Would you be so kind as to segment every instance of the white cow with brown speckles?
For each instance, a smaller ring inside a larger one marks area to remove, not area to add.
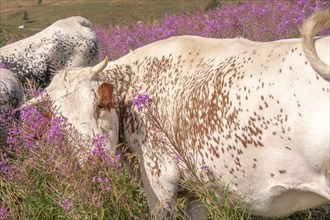
[[[311,17],[302,28],[303,39],[290,39],[271,42],[254,42],[244,39],[214,39],[191,36],[174,37],[144,46],[117,60],[106,64],[106,60],[93,68],[88,68],[64,71],[55,76],[47,91],[61,109],[62,113],[81,133],[92,132],[105,132],[115,141],[118,137],[113,136],[119,132],[119,141],[129,145],[131,151],[138,153],[141,159],[141,174],[150,209],[154,219],[175,218],[173,203],[181,189],[180,180],[185,179],[187,175],[182,167],[182,160],[173,157],[173,143],[181,149],[184,156],[194,163],[197,172],[206,180],[213,179],[216,184],[211,185],[223,200],[223,187],[228,186],[233,201],[241,201],[255,215],[270,217],[278,217],[325,204],[330,203],[330,170],[329,121],[330,37],[321,37],[314,40],[314,34],[330,26],[329,10]],[[154,130],[132,103],[137,88],[148,93],[157,107],[159,115],[165,116],[167,120],[166,129],[172,142],[154,142]],[[189,197],[186,212],[191,219],[200,219],[207,218],[205,209],[193,197]],[[202,175],[207,165],[207,175]]]

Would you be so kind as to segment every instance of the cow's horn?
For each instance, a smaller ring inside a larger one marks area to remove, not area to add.
[[[46,101],[45,96],[41,95],[41,96],[34,98],[31,99],[27,101],[17,108],[16,107],[15,111],[19,111],[24,108],[28,106],[37,105],[35,104],[41,103]]]
[[[106,56],[103,61],[102,60],[99,64],[95,65],[92,69],[92,73],[94,77],[95,76],[103,70],[105,70],[103,69],[107,66],[108,62],[108,57]]]

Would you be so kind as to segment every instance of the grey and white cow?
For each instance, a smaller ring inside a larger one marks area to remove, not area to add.
[[[23,100],[23,90],[21,84],[18,80],[14,75],[14,73],[6,69],[2,68],[0,68],[0,73],[1,77],[0,84],[0,116],[3,115],[13,108],[13,106],[19,106]]]
[[[330,26],[330,10],[311,16],[302,29],[302,39],[289,39],[270,42],[254,42],[244,39],[214,39],[191,36],[174,37],[144,46],[115,61],[107,63],[106,59],[94,67],[66,70],[56,75],[46,90],[65,117],[83,134],[104,132],[113,140],[128,144],[132,152],[137,152],[140,157],[140,172],[150,209],[154,219],[175,218],[173,203],[182,187],[180,183],[188,177],[180,158],[175,158],[173,145],[179,146],[186,159],[193,163],[197,173],[206,181],[211,180],[217,183],[211,186],[217,193],[218,199],[223,200],[223,187],[228,187],[232,201],[241,202],[255,215],[270,217],[278,217],[325,204],[330,203],[330,122],[329,78],[330,36],[314,39],[315,34]],[[158,114],[167,118],[166,130],[173,144],[155,141],[164,134],[154,132],[152,125],[133,105],[134,97],[137,88],[149,94],[158,109]],[[187,215],[192,219],[207,219],[205,208],[188,192]],[[203,175],[207,166],[207,175]]]
[[[98,49],[97,38],[90,21],[82,17],[77,16],[60,20],[56,22],[42,31],[32,36],[5,46],[0,48],[0,64],[5,66],[11,72],[10,81],[8,81],[9,73],[1,71],[0,76],[0,91],[1,95],[0,106],[1,109],[0,116],[8,111],[4,111],[8,104],[12,108],[18,107],[18,101],[22,99],[22,96],[18,97],[19,93],[6,89],[14,87],[17,88],[21,87],[20,83],[25,84],[28,80],[32,80],[36,82],[38,86],[43,87],[47,86],[56,72],[65,68],[72,67],[79,67],[94,65],[97,61]],[[5,95],[9,92],[13,93]],[[5,107],[3,103],[7,103]]]
[[[23,99],[23,89],[20,82],[18,80],[11,71],[8,70],[3,68],[0,68],[0,74],[1,78],[0,83],[0,123],[1,121],[6,119],[1,118],[2,116],[6,116],[9,111],[13,109],[14,106],[18,106],[22,103]],[[6,134],[1,124],[0,129],[0,144],[5,141],[7,135]]]

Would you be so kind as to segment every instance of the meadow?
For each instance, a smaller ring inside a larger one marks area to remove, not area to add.
[[[172,14],[181,11],[192,11],[199,6],[206,7],[208,0],[187,0],[173,1],[151,0],[75,0],[71,1],[63,0],[58,1],[50,0],[42,0],[40,4],[38,0],[0,0],[0,47],[6,41],[16,39],[33,34],[43,29],[56,21],[67,17],[80,15],[99,25],[118,24],[123,24],[132,20],[136,21],[141,20],[154,20],[168,14]],[[25,29],[18,29],[20,25],[24,25]],[[228,4],[236,1],[227,1]],[[26,11],[26,17],[23,15]]]
[[[107,150],[105,136],[94,137],[89,141],[84,141],[77,135],[63,117],[57,114],[57,108],[49,101],[42,105],[25,108],[20,114],[20,120],[16,120],[13,112],[0,120],[1,125],[8,133],[8,138],[0,137],[0,219],[149,219],[148,209],[145,195],[137,180],[130,177],[121,163],[119,156],[113,156]],[[328,1],[324,0],[309,1],[305,0],[283,1],[236,1],[206,9],[206,3],[197,5],[197,1],[183,1],[170,10],[169,1],[148,1],[149,8],[145,5],[144,9],[155,13],[146,18],[143,11],[125,18],[117,16],[110,16],[119,20],[98,20],[97,15],[93,21],[99,42],[99,56],[100,60],[107,56],[112,60],[119,58],[134,49],[149,43],[172,36],[187,34],[218,38],[244,37],[253,40],[268,41],[299,36],[299,27],[305,18],[314,12],[330,6]],[[233,204],[229,198],[230,193],[225,190],[225,201],[220,203],[212,190],[197,178],[193,178],[185,183],[207,207],[211,219],[261,219],[250,215],[249,210],[245,210],[243,204]],[[49,14],[50,20],[35,26],[42,19],[31,17],[38,14],[30,4],[32,0],[23,3],[18,1],[7,1],[6,14],[1,13],[1,19],[14,13],[15,2],[26,7],[31,20],[36,20],[28,27],[39,29],[62,16],[63,4],[57,4],[45,0],[40,7],[59,7],[57,16]],[[330,219],[330,206],[324,206],[315,209],[297,213],[282,220]],[[126,6],[114,1],[104,1],[98,10],[105,10],[112,7],[133,7],[132,1],[123,1]],[[32,83],[26,87],[27,97],[33,97],[41,92]],[[184,219],[184,199],[177,201],[178,219]],[[10,24],[1,22],[1,27],[10,34],[10,38],[21,35],[10,31]],[[86,6],[87,10],[81,10],[82,15],[90,19],[86,13],[98,14]],[[80,155],[86,155],[92,147],[92,152],[83,164]],[[161,11],[151,10],[153,4],[158,5]],[[78,1],[83,5],[91,4],[91,1]],[[73,0],[70,4],[80,7],[78,3]],[[126,155],[133,160],[135,155]],[[1,0],[1,8],[6,0]]]

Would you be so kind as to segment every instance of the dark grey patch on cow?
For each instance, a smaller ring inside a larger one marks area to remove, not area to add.
[[[286,172],[286,170],[279,170],[279,174],[285,174]]]
[[[19,106],[19,105],[22,101],[23,97],[23,91],[20,83],[18,79],[9,71],[5,69],[0,69],[0,117],[5,115],[11,110]]]

